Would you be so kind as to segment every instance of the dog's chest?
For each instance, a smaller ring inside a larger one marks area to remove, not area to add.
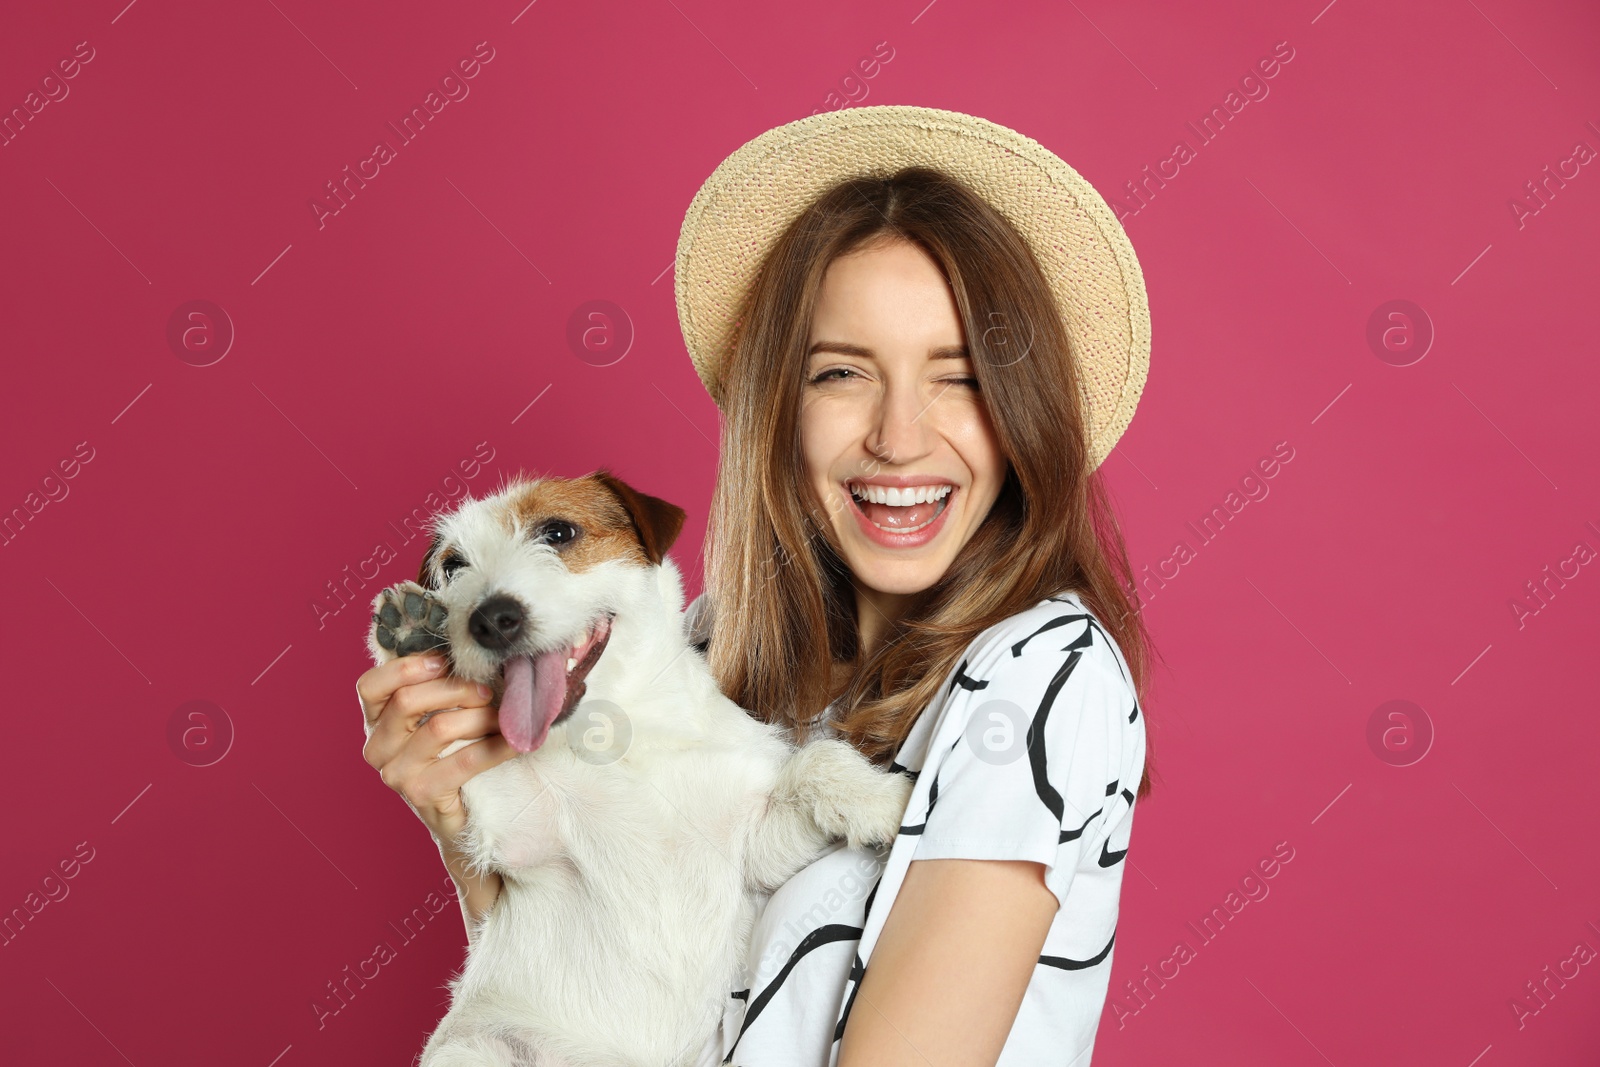
[[[708,770],[703,761],[640,753],[640,757],[597,766],[578,760],[513,760],[470,781],[464,795],[475,835],[493,865],[514,870],[544,867],[558,863],[597,878],[617,870],[638,873],[644,868],[726,865],[738,862],[739,812],[750,810],[732,783]]]

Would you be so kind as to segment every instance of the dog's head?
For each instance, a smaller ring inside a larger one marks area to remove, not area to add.
[[[449,653],[457,676],[491,685],[499,697],[500,732],[520,752],[539,748],[551,727],[564,720],[583,697],[586,678],[603,654],[619,610],[632,601],[679,534],[686,516],[682,508],[638,491],[603,469],[576,479],[516,479],[488,498],[468,501],[438,520],[417,581],[444,602]]]

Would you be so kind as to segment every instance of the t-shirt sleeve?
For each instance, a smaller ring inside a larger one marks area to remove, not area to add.
[[[921,776],[933,775],[926,792],[926,813],[913,859],[952,858],[1035,861],[1045,865],[1046,884],[1063,903],[1081,859],[1098,855],[1110,829],[1130,805],[1139,782],[1121,780],[1132,738],[1129,723],[1137,713],[1136,697],[1123,664],[1105,632],[1081,611],[1063,603],[1024,612],[975,640],[948,685]]]
[[[712,620],[712,609],[707,595],[703,591],[685,608],[684,625],[685,635],[691,644],[703,648],[709,642]]]

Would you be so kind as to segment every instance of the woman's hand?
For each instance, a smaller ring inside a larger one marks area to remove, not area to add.
[[[498,874],[470,874],[456,841],[468,817],[459,792],[468,779],[518,754],[499,733],[496,712],[489,704],[492,694],[488,687],[443,674],[446,663],[437,653],[402,656],[363,673],[356,682],[368,737],[362,754],[386,785],[398,792],[426,826],[440,848],[442,858],[455,881],[470,935],[474,924],[492,907],[501,887]],[[441,759],[439,754],[454,741],[479,738]]]

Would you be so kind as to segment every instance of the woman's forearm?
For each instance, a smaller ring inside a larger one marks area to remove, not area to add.
[[[447,843],[440,843],[441,857],[456,886],[470,945],[477,923],[493,908],[503,886],[499,873],[491,872],[481,873],[469,871],[465,855]]]

